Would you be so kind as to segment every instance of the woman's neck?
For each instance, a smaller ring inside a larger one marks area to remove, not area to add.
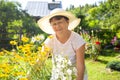
[[[62,43],[65,43],[69,38],[71,34],[71,31],[67,30],[69,31],[64,32],[66,33],[56,34],[57,39]]]

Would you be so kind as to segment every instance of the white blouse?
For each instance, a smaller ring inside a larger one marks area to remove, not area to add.
[[[53,53],[53,55],[56,54],[60,54],[64,56],[67,56],[73,64],[75,63],[76,59],[75,55],[76,55],[75,51],[79,48],[84,44],[85,44],[85,42],[82,37],[78,34],[72,31],[72,32],[69,38],[64,44],[62,43],[57,39],[55,35],[54,34],[52,38],[47,38],[45,42],[46,45],[52,49]]]

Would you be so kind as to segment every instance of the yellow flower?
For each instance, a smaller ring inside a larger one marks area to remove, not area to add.
[[[14,40],[9,42],[11,43],[9,44],[13,45],[17,45],[17,42]]]
[[[51,48],[45,45],[44,46],[44,51],[48,53],[49,52],[51,52]]]
[[[39,52],[42,48],[40,47],[38,47]]]
[[[51,35],[49,36],[47,37],[51,39],[55,36]]]
[[[17,72],[13,75],[19,76],[22,75],[27,75],[23,72]]]
[[[4,52],[0,52],[0,55],[3,56],[4,54]]]
[[[35,65],[36,61],[31,61],[28,63],[32,66]]]
[[[24,47],[31,47],[33,45],[31,44],[25,44]]]
[[[22,39],[20,39],[24,42],[28,42],[29,40],[30,39],[26,37],[22,37]]]
[[[2,68],[2,72],[5,74],[9,74],[11,70],[12,66],[7,63],[3,63],[3,64],[0,64],[1,65],[0,68],[1,70]]]
[[[36,41],[38,41],[42,39],[38,36],[35,37]]]
[[[17,47],[19,48],[17,49],[22,49],[24,47],[21,45]]]
[[[23,57],[17,54],[14,55],[16,56],[14,56],[17,62],[17,60],[20,61],[18,60],[23,60]]]
[[[23,49],[22,47],[22,52],[26,53],[30,53],[30,48],[28,47],[24,47]]]
[[[6,74],[0,74],[0,78],[4,77],[8,77],[10,75]]]
[[[10,69],[8,65],[5,69],[4,67],[4,73],[10,73]]]
[[[29,80],[26,78],[21,78],[18,80]]]

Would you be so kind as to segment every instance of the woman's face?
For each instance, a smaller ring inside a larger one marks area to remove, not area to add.
[[[53,18],[50,23],[52,27],[55,32],[55,33],[59,33],[66,32],[67,29],[68,31],[69,20],[67,20],[63,17],[59,19]]]

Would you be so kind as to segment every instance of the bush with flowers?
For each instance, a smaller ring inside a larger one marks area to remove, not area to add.
[[[92,35],[91,36],[86,32],[80,33],[80,34],[84,39],[86,42],[86,48],[85,53],[90,55],[90,58],[95,61],[96,61],[101,51],[101,45],[100,41],[97,37],[93,35],[93,31],[92,30]]]
[[[50,76],[51,72],[50,74],[50,69],[47,68],[49,67],[45,67],[46,63],[46,59],[49,57],[47,56],[46,55],[49,50],[50,49],[46,47],[44,52],[41,51],[41,46],[45,44],[42,44],[43,40],[44,40],[44,36],[43,35],[39,35],[34,37],[33,37],[30,39],[24,36],[23,38],[22,36],[21,43],[18,43],[18,42],[14,40],[15,41],[10,41],[10,43],[13,47],[14,48],[10,51],[3,49],[2,50],[1,52],[0,50],[0,80],[28,80],[28,74],[31,72],[33,76],[31,76],[31,80],[38,80],[42,79],[45,80],[49,80],[45,76]],[[33,71],[33,66],[35,65],[37,60],[39,60],[39,67],[35,67],[38,69],[34,70]],[[44,76],[45,73],[46,75]]]
[[[96,61],[100,53],[101,49],[100,43],[98,39],[95,37],[94,36],[91,40],[91,43],[88,43],[87,47],[86,48],[86,52],[88,52],[89,53],[91,58],[92,58],[92,60]]]

